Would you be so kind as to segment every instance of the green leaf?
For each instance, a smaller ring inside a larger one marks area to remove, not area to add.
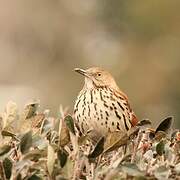
[[[170,175],[171,171],[170,169],[164,166],[161,166],[156,169],[155,170],[154,174],[157,179],[160,180],[167,180]]]
[[[158,155],[162,156],[164,154],[165,150],[165,143],[162,139],[157,145],[156,147],[156,151]]]
[[[96,145],[94,149],[88,156],[88,158],[95,158],[99,156],[104,150],[104,146],[105,138],[103,137],[101,138],[100,139]]]
[[[27,132],[26,135],[25,133],[21,139],[20,144],[20,149],[23,154],[27,153],[32,145],[32,131]]]
[[[9,158],[5,158],[3,161],[3,165],[6,177],[8,180],[11,176],[12,172],[12,165],[13,167],[11,160]]]
[[[62,149],[59,149],[57,153],[59,161],[61,167],[62,169],[65,165],[67,161],[68,155],[66,151]]]
[[[144,176],[145,175],[144,172],[140,171],[136,164],[128,163],[126,163],[120,166],[121,170],[131,176]]]
[[[42,178],[41,178],[35,174],[32,175],[32,176],[27,179],[28,180],[42,180]]]
[[[64,120],[69,130],[75,135],[75,130],[73,118],[69,115],[67,115]]]
[[[11,146],[9,145],[4,145],[0,147],[0,156],[1,156],[7,153],[11,150]]]

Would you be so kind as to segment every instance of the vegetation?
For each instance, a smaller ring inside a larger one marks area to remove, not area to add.
[[[26,179],[30,180],[47,179],[53,180],[74,179],[103,179],[107,180],[114,179],[180,179],[180,134],[179,130],[172,130],[172,117],[169,117],[162,121],[157,128],[152,129],[150,120],[144,120],[140,121],[137,127],[131,129],[127,134],[113,133],[101,138],[93,145],[86,136],[78,137],[73,121],[73,117],[68,114],[67,109],[60,108],[59,113],[57,117],[51,117],[48,109],[39,113],[39,102],[33,102],[26,105],[23,112],[19,113],[17,106],[14,102],[9,102],[6,107],[0,118],[0,129],[1,133],[0,138],[1,143],[0,148],[0,180],[16,180]]]

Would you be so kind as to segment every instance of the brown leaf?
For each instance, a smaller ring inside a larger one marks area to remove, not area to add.
[[[123,133],[119,131],[117,132],[108,133],[108,135],[106,137],[104,147],[104,153],[107,152],[109,152],[118,148],[123,145],[127,144],[128,139],[129,141],[129,135],[128,137],[127,133]]]
[[[31,127],[34,128],[40,128],[43,121],[45,117],[46,116],[42,113],[41,113],[39,114],[38,114],[32,117],[31,120]]]
[[[64,119],[60,119],[59,122],[60,123],[59,126],[59,144],[62,148],[63,147],[69,143],[70,142],[70,138],[69,129],[67,127],[65,121],[64,123]]]
[[[25,106],[24,111],[24,119],[28,119],[35,115],[38,107],[39,107],[39,102],[38,101],[34,101],[34,102],[29,103]]]

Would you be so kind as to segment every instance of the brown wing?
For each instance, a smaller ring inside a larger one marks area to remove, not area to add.
[[[128,98],[126,94],[120,90],[115,92],[119,95],[119,97],[126,101],[126,104],[128,107],[132,116],[131,120],[130,120],[133,127],[137,125],[138,121],[138,119],[134,112],[133,111],[130,105]]]

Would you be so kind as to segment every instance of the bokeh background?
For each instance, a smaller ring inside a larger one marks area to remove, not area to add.
[[[2,111],[9,100],[13,100],[21,107],[31,99],[40,99],[42,107],[50,109],[54,114],[58,112],[59,105],[68,106],[72,109],[78,91],[82,88],[83,82],[83,78],[72,71],[76,67],[80,67],[85,68],[93,66],[100,66],[112,72],[122,90],[126,92],[129,97],[134,110],[140,119],[147,118],[157,123],[166,116],[173,115],[175,118],[176,127],[180,127],[180,84],[179,80],[180,74],[180,0],[153,0],[149,1],[139,0],[110,0],[91,0],[87,1],[83,0],[33,0],[29,1],[19,0],[10,1],[4,0],[0,0],[0,110]]]

